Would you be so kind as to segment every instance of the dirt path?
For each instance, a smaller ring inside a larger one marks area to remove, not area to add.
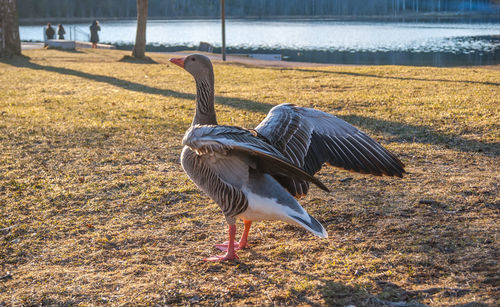
[[[354,65],[340,64],[327,64],[323,63],[301,62],[284,61],[264,60],[255,59],[242,55],[229,55],[225,58],[227,63],[235,63],[253,66],[266,67],[313,67],[326,66],[352,66]],[[222,62],[222,56],[219,54],[214,54],[202,52],[192,51],[185,51],[181,52],[161,52],[164,54],[169,54],[183,56],[187,54],[196,53],[201,53],[209,57],[213,61]]]
[[[325,64],[321,63],[301,62],[277,61],[265,60],[261,60],[250,58],[246,56],[240,55],[228,55],[226,63],[235,63],[254,66],[265,67],[307,67],[330,66],[346,66],[343,64]],[[44,47],[43,43],[22,42],[22,50],[36,49],[40,49]],[[183,52],[147,52],[150,53],[157,53],[173,55],[184,56],[191,53],[195,53],[198,51],[185,51]],[[218,54],[205,53],[201,52],[207,56],[213,61],[222,62],[222,55]]]

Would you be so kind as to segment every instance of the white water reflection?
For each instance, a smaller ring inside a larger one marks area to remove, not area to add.
[[[452,23],[398,23],[364,22],[308,21],[274,21],[228,20],[226,27],[227,46],[232,48],[251,49],[283,49],[358,52],[400,51],[405,52],[449,52],[453,53],[492,52],[500,47],[498,41],[477,39],[478,36],[491,36],[500,35],[500,23],[480,24]],[[202,40],[220,47],[220,24],[218,20],[184,20],[182,21],[149,21],[147,28],[147,40],[149,44],[169,46],[196,46]],[[134,44],[136,25],[135,21],[101,22],[101,42],[116,44]],[[20,26],[21,39],[38,41],[42,40],[42,26]],[[76,26],[80,29],[88,32],[88,24],[66,25],[66,27]]]

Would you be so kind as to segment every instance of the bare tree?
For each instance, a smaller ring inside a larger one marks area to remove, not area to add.
[[[148,12],[148,0],[137,0],[137,28],[135,44],[133,50],[132,55],[137,58],[145,58],[146,36],[146,27]]]
[[[21,46],[19,32],[18,16],[16,4],[16,0],[0,0],[0,56],[6,56],[21,55]]]

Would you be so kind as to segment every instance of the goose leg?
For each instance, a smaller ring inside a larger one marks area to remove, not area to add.
[[[226,261],[231,260],[238,259],[238,257],[235,251],[235,244],[234,240],[236,232],[236,226],[237,225],[233,224],[229,226],[229,241],[226,254],[218,256],[214,256],[204,259],[204,261],[214,262],[219,261]]]
[[[241,238],[239,242],[239,249],[243,249],[248,248],[248,236],[251,225],[252,222],[250,221],[245,220],[244,223],[244,231]]]
[[[244,220],[244,230],[241,238],[239,242],[234,242],[235,248],[235,250],[244,249],[248,248],[248,236],[252,221]],[[222,251],[224,251],[228,250],[229,242],[230,241],[227,241],[221,244],[216,244],[215,247]]]

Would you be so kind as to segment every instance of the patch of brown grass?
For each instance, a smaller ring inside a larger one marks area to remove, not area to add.
[[[500,135],[499,70],[487,68],[370,67],[255,68],[215,63],[218,122],[254,128],[273,105],[284,102],[312,106],[335,114],[360,127],[400,156],[410,173],[403,179],[375,178],[326,167],[318,176],[334,191],[328,195],[315,188],[300,203],[326,226],[330,238],[322,241],[295,227],[277,222],[256,222],[250,234],[250,249],[238,252],[241,260],[229,263],[203,263],[201,259],[217,252],[212,245],[226,239],[226,225],[218,207],[189,181],[179,165],[180,141],[192,118],[194,107],[194,85],[189,75],[168,62],[168,55],[153,55],[154,64],[118,62],[126,54],[120,51],[86,50],[75,52],[37,50],[25,52],[29,57],[0,62],[0,271],[0,302],[9,305],[96,305],[101,304],[132,305],[197,304],[366,305],[379,306],[393,300],[434,305],[451,305],[479,302],[492,305],[499,304],[499,147]],[[338,181],[351,176],[351,181]]]

